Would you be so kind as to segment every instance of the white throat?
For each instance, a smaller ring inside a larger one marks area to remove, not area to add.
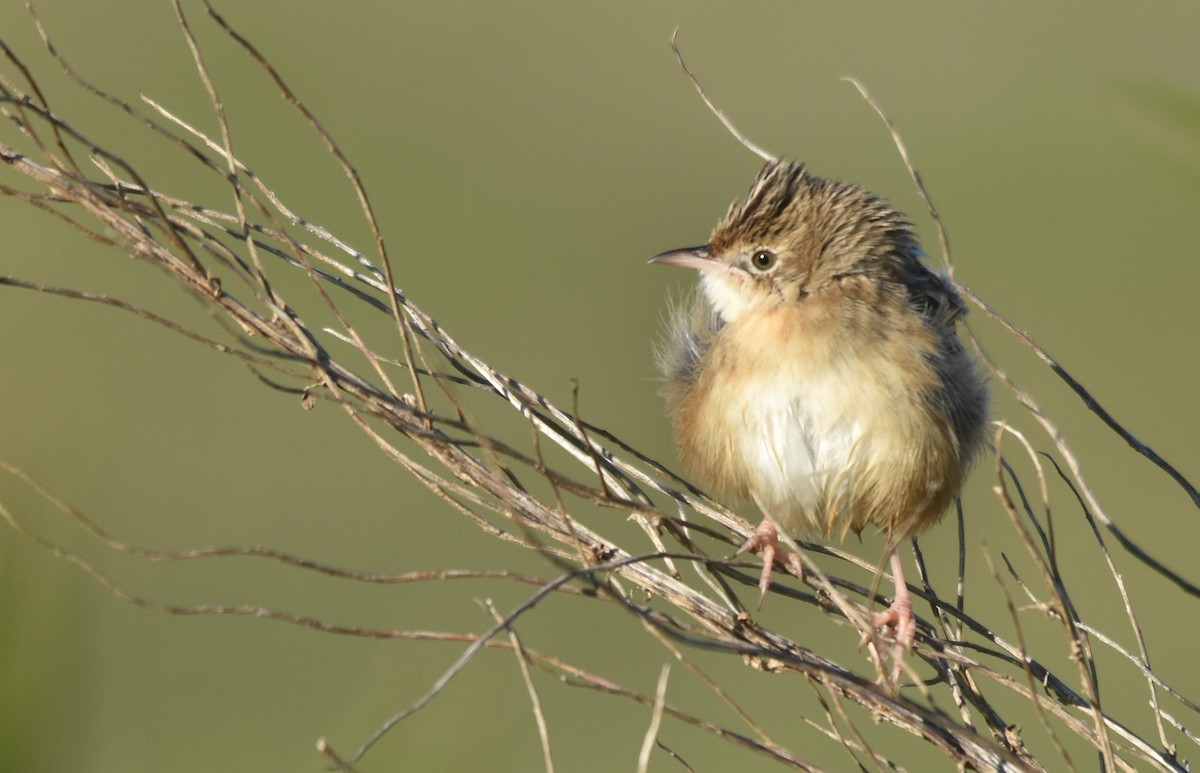
[[[700,276],[700,286],[707,299],[725,323],[732,323],[747,311],[759,304],[758,293],[747,292],[747,288],[743,286],[743,278],[737,275],[730,269],[711,271],[701,271]]]

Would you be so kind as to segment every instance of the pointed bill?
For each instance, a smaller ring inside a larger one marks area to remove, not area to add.
[[[706,271],[711,271],[723,268],[722,264],[711,256],[706,245],[684,248],[672,250],[662,253],[650,259],[649,263],[653,263],[683,267]]]

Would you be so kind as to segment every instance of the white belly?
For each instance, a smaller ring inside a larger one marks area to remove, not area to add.
[[[725,394],[738,396],[723,405],[724,418],[734,442],[734,450],[753,482],[750,493],[762,510],[793,534],[811,530],[825,533],[862,527],[864,515],[849,493],[860,490],[854,483],[887,451],[880,425],[891,423],[880,409],[897,410],[878,385],[877,374],[848,372],[843,368],[825,370],[820,374],[773,371],[751,379]]]

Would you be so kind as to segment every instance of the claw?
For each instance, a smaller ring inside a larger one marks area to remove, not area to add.
[[[905,598],[897,597],[888,609],[876,615],[873,622],[874,628],[893,628],[896,644],[905,651],[910,651],[915,640],[916,628],[916,622],[912,612],[911,602],[906,594]]]
[[[754,534],[739,547],[734,555],[739,555],[746,552],[755,551],[759,553],[764,563],[759,583],[759,606],[761,607],[771,580],[776,556],[778,552],[778,531],[769,519],[764,519],[757,528]],[[803,581],[803,566],[799,553],[785,552],[781,557],[784,565],[788,571]]]
[[[872,639],[874,630],[891,628],[894,635],[894,644],[892,650],[893,665],[891,675],[891,683],[897,686],[905,655],[912,650],[917,628],[910,595],[903,577],[901,562],[895,547],[890,550],[889,556],[895,587],[895,593],[891,604],[888,609],[877,614],[872,621],[872,630],[863,635],[860,646],[864,645]],[[879,664],[882,672],[882,663]]]

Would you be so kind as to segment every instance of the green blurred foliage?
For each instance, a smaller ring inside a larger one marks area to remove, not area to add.
[[[683,275],[643,265],[650,254],[701,240],[759,166],[703,108],[667,48],[671,30],[713,98],[760,146],[880,192],[913,215],[933,255],[937,239],[884,128],[841,75],[862,79],[897,122],[950,231],[958,276],[1055,354],[1128,427],[1186,473],[1196,473],[1200,164],[1200,72],[1195,55],[1196,3],[825,4],[782,0],[751,4],[704,2],[338,4],[268,0],[221,8],[282,72],[358,166],[374,200],[403,289],[473,352],[566,406],[577,379],[583,415],[660,460],[672,457],[649,354],[669,290],[683,287]],[[113,310],[4,288],[0,295],[0,453],[122,538],[164,549],[211,544],[262,544],[365,570],[500,568],[554,575],[538,557],[485,538],[397,468],[328,404],[304,413],[297,400],[263,388],[238,364]],[[1,765],[14,770],[318,770],[318,736],[348,752],[387,716],[416,699],[461,650],[458,645],[344,640],[255,619],[172,617],[129,606],[7,529],[0,532]],[[491,622],[475,599],[486,594],[506,611],[526,590],[469,581],[384,589],[322,580],[254,562],[154,565],[106,552],[12,478],[0,478],[0,501],[25,522],[86,556],[136,593],[173,603],[257,603],[346,623],[412,629],[483,631]],[[298,211],[366,250],[371,242],[345,177],[253,64],[185,2],[232,122],[236,151]],[[36,7],[59,48],[89,79],[134,103],[143,92],[208,132],[216,126],[168,3],[41,0]],[[1200,531],[1187,498],[1107,431],[1031,356],[975,313],[972,323],[993,354],[1063,427],[1110,514],[1167,564],[1192,572]],[[364,769],[529,770],[541,765],[536,735],[511,657],[491,652],[381,745]],[[207,314],[157,272],[92,243],[12,198],[0,198],[0,273],[124,297],[211,333]],[[171,148],[59,75],[18,2],[0,6],[0,34],[42,78],[55,109],[133,162],[161,189],[228,207],[228,193]],[[650,694],[666,654],[620,612],[555,599],[519,627],[526,642]],[[649,713],[543,681],[557,760],[564,771],[632,769]],[[837,745],[809,749],[800,716],[815,708],[809,688],[694,652],[742,700],[778,700],[769,730],[822,765],[847,765]],[[1193,697],[1198,689],[1192,637],[1172,635],[1172,610],[1186,599],[1118,553],[1143,617],[1155,667]],[[973,571],[982,573],[981,544],[1020,553],[989,492],[992,470],[980,469],[967,492]],[[763,614],[819,650],[852,652],[854,636],[812,610],[790,624],[769,602]],[[675,726],[666,740],[696,750],[698,769],[774,767]],[[1131,642],[1109,586],[1081,602],[1085,618]],[[925,539],[936,572],[953,576],[954,535],[949,527]],[[677,667],[671,699],[712,712],[710,695]],[[1058,485],[1063,540],[1091,539]],[[1010,398],[999,399],[997,416],[1023,421],[1039,449],[1051,448]],[[1003,602],[987,576],[971,576],[983,604]],[[1107,584],[1104,566],[1080,563],[1067,574]],[[1145,687],[1134,680],[1104,688],[1144,702]],[[387,341],[386,320],[364,331]],[[916,744],[885,728],[890,743]]]

